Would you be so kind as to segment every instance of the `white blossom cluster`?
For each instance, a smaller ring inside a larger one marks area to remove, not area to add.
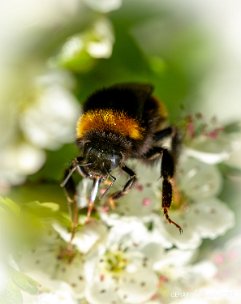
[[[235,265],[240,264],[239,252],[241,243],[239,238],[229,243],[224,251],[216,252],[205,259],[197,261],[198,251],[203,239],[214,239],[222,235],[234,225],[234,214],[227,204],[218,198],[222,185],[222,177],[217,166],[219,150],[215,151],[215,163],[204,162],[206,151],[196,150],[201,156],[201,160],[189,155],[190,145],[194,149],[193,140],[186,140],[184,144],[177,169],[177,177],[175,186],[177,189],[169,215],[183,228],[183,235],[165,220],[161,211],[161,181],[159,177],[159,165],[155,168],[147,168],[135,163],[131,164],[139,177],[139,181],[134,189],[119,201],[115,209],[111,210],[105,204],[99,204],[96,210],[97,218],[93,217],[90,222],[84,224],[81,215],[78,229],[71,243],[71,233],[59,222],[53,218],[49,223],[48,228],[37,243],[21,250],[11,263],[10,275],[2,275],[2,290],[6,293],[13,288],[21,287],[21,301],[14,303],[43,304],[53,303],[94,304],[143,304],[172,303],[179,304],[199,303],[203,304],[236,303],[241,297],[239,288],[240,274]],[[206,136],[205,147],[215,139]],[[25,276],[17,281],[13,273]],[[219,147],[219,136],[215,144]],[[80,199],[84,195],[80,192]],[[223,161],[221,152],[220,161]]]

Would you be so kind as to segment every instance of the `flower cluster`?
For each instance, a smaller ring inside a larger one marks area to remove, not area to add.
[[[226,264],[223,259],[237,257],[237,247],[240,242],[234,242],[227,246],[228,253],[216,253],[207,260],[197,261],[198,251],[203,239],[214,239],[223,234],[234,225],[234,213],[218,196],[222,187],[222,176],[217,166],[218,156],[217,150],[214,164],[210,164],[210,157],[205,164],[205,152],[197,149],[198,155],[202,155],[201,159],[190,155],[189,151],[192,140],[184,141],[175,179],[173,205],[170,211],[172,218],[183,227],[183,235],[173,226],[167,223],[161,212],[161,182],[159,176],[159,168],[145,168],[136,163],[131,164],[140,178],[136,186],[129,194],[118,201],[116,208],[112,210],[104,203],[97,205],[96,215],[87,224],[80,215],[79,226],[72,241],[66,216],[54,203],[36,204],[36,208],[45,208],[45,212],[41,209],[37,213],[46,215],[40,220],[41,225],[46,225],[37,240],[20,249],[12,259],[10,275],[2,280],[12,284],[3,283],[4,296],[14,287],[20,290],[23,303],[76,303],[100,304],[105,303],[118,304],[193,303],[202,295],[202,303],[214,303],[224,295],[217,294],[217,289],[225,283],[228,276],[228,288],[226,298],[234,291],[240,299],[240,294],[236,285],[240,278],[232,280],[234,273],[238,274],[233,266],[229,267],[227,276]],[[84,200],[84,187],[80,187],[80,200]],[[22,279],[16,282],[16,272]],[[222,162],[222,151],[220,157]],[[228,300],[227,303],[234,303]]]

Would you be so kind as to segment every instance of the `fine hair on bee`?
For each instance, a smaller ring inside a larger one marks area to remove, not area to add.
[[[118,167],[127,174],[128,178],[122,189],[113,193],[108,196],[108,200],[110,204],[127,194],[137,181],[136,173],[126,165],[127,160],[131,159],[135,159],[148,164],[153,164],[156,160],[161,159],[160,174],[162,181],[162,207],[164,215],[168,222],[174,225],[182,232],[182,228],[170,218],[168,212],[172,202],[173,194],[173,189],[172,182],[174,178],[176,165],[180,143],[180,137],[176,127],[167,124],[168,115],[164,104],[152,95],[153,91],[153,86],[149,84],[137,83],[123,83],[114,85],[98,90],[88,97],[83,106],[83,113],[78,120],[76,130],[76,142],[80,150],[80,155],[73,160],[70,166],[65,172],[64,178],[61,184],[65,189],[69,203],[74,205],[74,212],[72,213],[74,230],[78,224],[77,192],[75,183],[72,175],[75,171],[84,178],[92,179],[93,183],[92,188],[88,201],[88,206],[87,219],[89,219],[97,196],[99,191],[100,184],[107,180],[110,182],[107,192],[115,182],[116,178],[112,175],[112,171]],[[165,138],[170,138],[171,142],[170,149],[162,146]]]

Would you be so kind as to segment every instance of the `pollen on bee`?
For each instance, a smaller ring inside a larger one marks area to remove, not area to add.
[[[143,137],[142,133],[144,129],[140,125],[136,119],[127,116],[124,112],[116,111],[109,109],[99,110],[89,111],[83,114],[79,119],[77,123],[76,131],[77,135],[77,138],[81,138],[87,133],[91,131],[109,131],[117,133],[123,136],[127,136],[133,139],[142,139]]]

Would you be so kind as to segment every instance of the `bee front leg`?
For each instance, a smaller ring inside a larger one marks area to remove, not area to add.
[[[132,170],[126,166],[123,166],[121,169],[129,175],[129,179],[128,180],[124,186],[122,190],[115,192],[111,195],[109,196],[108,200],[111,207],[114,207],[114,201],[127,194],[129,191],[134,185],[137,180],[136,175],[136,173]]]
[[[69,213],[71,217],[72,222],[70,243],[71,243],[75,235],[76,230],[78,225],[78,204],[77,191],[77,187],[75,183],[72,175],[77,171],[80,175],[84,176],[84,172],[81,170],[80,161],[82,161],[82,158],[77,158],[73,160],[71,165],[65,171],[63,180],[61,184],[59,185],[63,188],[64,188],[68,203],[69,211]]]
[[[101,182],[101,179],[100,178],[97,178],[93,179],[93,184],[91,193],[88,204],[88,208],[86,222],[87,224],[90,221],[91,213],[94,207],[94,203],[97,195],[98,193],[99,186]]]

